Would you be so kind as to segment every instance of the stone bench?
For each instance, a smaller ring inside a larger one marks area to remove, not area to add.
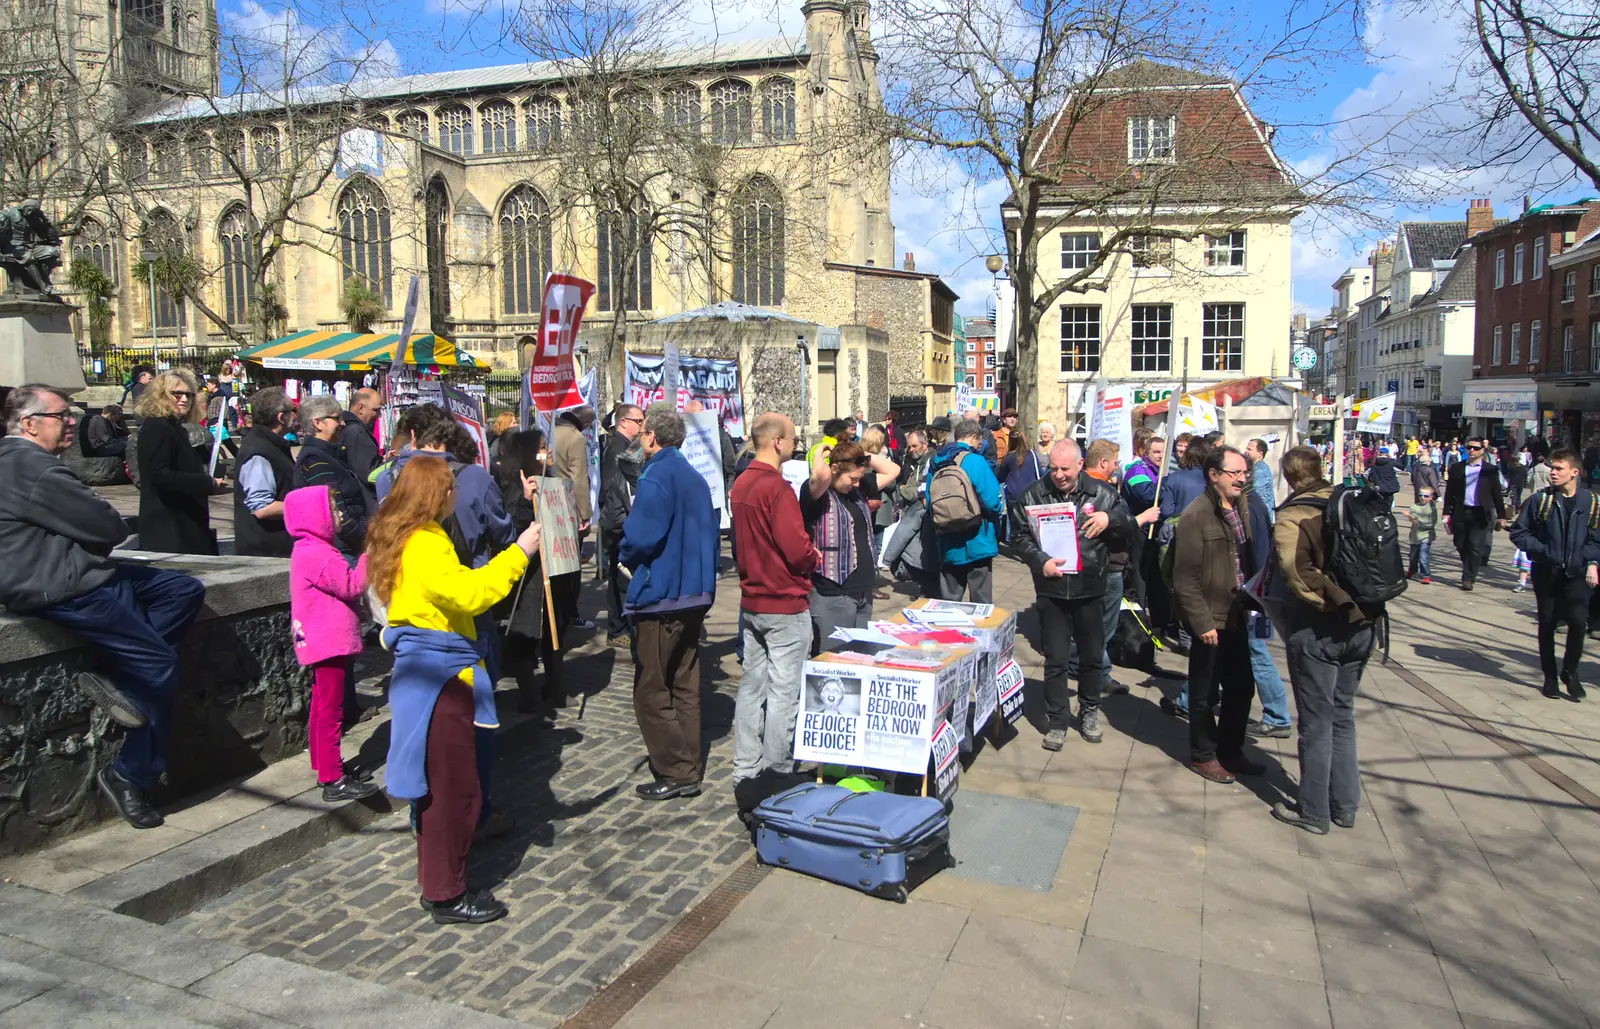
[[[181,649],[181,684],[176,702],[168,758],[167,783],[156,797],[160,801],[190,795],[254,771],[305,749],[310,676],[295,660],[290,633],[287,559],[141,554],[136,558],[198,577],[207,587],[206,606]],[[46,621],[0,612],[0,856],[30,850],[116,815],[94,783],[94,774],[114,756],[123,732],[88,701],[75,682],[77,672],[93,667],[92,655],[82,639]]]

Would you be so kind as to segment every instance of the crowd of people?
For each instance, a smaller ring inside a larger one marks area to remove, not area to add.
[[[1290,737],[1289,689],[1296,698],[1301,777],[1297,803],[1274,807],[1275,818],[1315,834],[1354,824],[1359,801],[1353,703],[1385,606],[1334,571],[1326,512],[1339,486],[1324,452],[1302,445],[1277,455],[1287,496],[1276,499],[1269,438],[1235,450],[1216,433],[1168,440],[1140,428],[1127,455],[1113,441],[1060,439],[1046,422],[1030,437],[1010,409],[987,421],[971,411],[913,426],[833,418],[808,449],[791,418],[773,411],[754,416],[740,447],[724,434],[723,470],[740,594],[733,781],[794,772],[793,736],[803,661],[833,648],[836,629],[864,628],[890,584],[937,599],[993,603],[995,560],[1004,552],[1030,569],[1043,663],[1043,747],[1061,751],[1074,730],[1088,744],[1104,739],[1100,705],[1115,691],[1110,650],[1127,599],[1188,663],[1183,684],[1162,697],[1162,710],[1189,719],[1189,767],[1218,784],[1265,771],[1246,749],[1251,737]],[[540,566],[539,488],[553,477],[575,481],[579,537],[593,539],[604,580],[606,641],[631,655],[634,708],[653,774],[634,791],[647,802],[696,795],[702,788],[700,645],[717,586],[722,542],[711,486],[684,454],[685,418],[671,405],[619,405],[604,419],[597,503],[587,489],[589,407],[561,413],[549,433],[499,422],[486,452],[438,405],[406,408],[383,451],[371,431],[383,398],[359,389],[346,409],[325,395],[294,403],[277,387],[250,394],[233,484],[235,553],[289,559],[292,643],[311,680],[309,763],[328,801],[362,799],[377,791],[371,771],[343,761],[339,738],[352,717],[353,661],[372,631],[393,655],[386,792],[412,803],[422,904],[439,923],[483,923],[504,916],[505,904],[465,880],[472,842],[508,832],[513,822],[492,804],[496,682],[513,677],[522,711],[548,714],[568,701],[562,666],[572,631],[597,627],[581,615],[578,572],[545,576]],[[117,760],[99,773],[99,786],[133,826],[162,824],[151,795],[163,770],[178,674],[177,649],[205,596],[193,577],[110,559],[127,534],[121,517],[56,459],[74,441],[76,418],[64,394],[33,385],[10,392],[0,453],[0,554],[14,558],[0,566],[0,602],[73,629],[100,648],[105,668],[79,676],[82,691],[128,731]],[[1600,496],[1582,487],[1583,462],[1570,450],[1531,453],[1524,482],[1548,481],[1519,506],[1486,440],[1468,439],[1437,475],[1431,443],[1378,444],[1361,478],[1394,508],[1389,466],[1403,463],[1412,476],[1409,575],[1427,584],[1431,544],[1442,524],[1462,554],[1463,589],[1474,588],[1496,529],[1510,528],[1538,599],[1538,640],[1547,696],[1583,697],[1577,669],[1600,561]],[[217,553],[208,499],[221,488],[188,438],[200,391],[192,375],[177,369],[151,375],[139,388],[140,544],[151,551]],[[1076,513],[1073,555],[1039,530],[1033,511],[1071,504]],[[1282,580],[1278,629],[1245,585],[1269,568]],[[1283,630],[1291,684],[1282,683],[1266,642]],[[1570,626],[1559,667],[1553,647],[1558,622]]]

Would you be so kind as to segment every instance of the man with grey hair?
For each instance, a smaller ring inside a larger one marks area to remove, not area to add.
[[[127,731],[116,760],[97,772],[97,783],[123,817],[137,829],[160,826],[164,819],[147,797],[164,771],[172,703],[179,684],[178,646],[203,605],[205,591],[198,579],[145,564],[119,564],[109,555],[128,535],[121,515],[74,475],[58,456],[74,443],[75,418],[64,394],[48,386],[33,384],[12,389],[5,406],[7,436],[0,440],[0,602],[13,612],[46,619],[81,636],[104,671],[79,673],[78,686]]]
[[[1003,501],[1001,486],[990,464],[981,453],[983,431],[975,420],[965,419],[954,426],[952,443],[947,444],[929,461],[926,480],[928,503],[934,514],[934,526],[940,565],[940,592],[942,599],[961,602],[964,594],[971,603],[992,603],[992,561],[998,553],[997,532]],[[964,476],[976,500],[978,510],[976,523],[956,528],[940,528],[941,495],[951,486],[954,476]],[[936,488],[935,483],[946,468],[952,470]]]
[[[656,781],[635,787],[640,798],[656,801],[699,794],[703,775],[701,754],[699,636],[706,612],[714,601],[720,538],[719,523],[708,485],[679,450],[685,436],[684,420],[671,403],[651,404],[639,440],[646,459],[637,483],[634,504],[622,527],[617,560],[631,575],[624,611],[633,618],[635,652],[634,705]]]
[[[257,391],[251,398],[252,426],[245,436],[236,458],[238,470],[234,487],[234,515],[235,553],[241,556],[289,557],[292,543],[283,521],[283,500],[293,483],[295,462],[285,435],[296,428],[296,411],[282,388],[270,387]]]
[[[310,396],[301,403],[298,414],[301,449],[295,461],[292,484],[295,489],[311,486],[325,486],[330,489],[342,515],[342,524],[338,532],[340,550],[353,560],[360,555],[364,541],[367,524],[376,508],[375,500],[370,502],[366,488],[349,463],[345,446],[342,442],[345,412],[331,394]],[[304,434],[307,427],[313,435]]]
[[[1080,656],[1078,731],[1085,741],[1098,744],[1103,737],[1099,708],[1106,678],[1103,604],[1110,561],[1110,542],[1125,547],[1138,530],[1127,507],[1111,484],[1084,474],[1084,456],[1076,441],[1062,440],[1052,446],[1047,474],[1023,491],[1011,507],[1014,555],[1032,570],[1045,655],[1044,682],[1047,730],[1042,746],[1054,752],[1063,748],[1070,725],[1069,670],[1074,641]],[[1076,504],[1077,553],[1075,565],[1064,552],[1046,552],[1028,509],[1066,503]]]
[[[371,427],[382,409],[382,395],[377,389],[364,388],[353,391],[349,399],[349,410],[342,414],[338,442],[343,446],[346,463],[368,493],[371,507],[376,508],[375,480],[372,473],[381,463],[381,454]]]

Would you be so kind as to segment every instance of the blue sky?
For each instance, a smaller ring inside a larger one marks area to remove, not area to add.
[[[1331,306],[1333,280],[1382,238],[1391,238],[1400,218],[1460,220],[1471,198],[1489,197],[1498,214],[1515,214],[1527,193],[1534,202],[1575,199],[1591,194],[1570,180],[1551,182],[1548,170],[1454,171],[1471,165],[1470,148],[1438,143],[1437,132],[1468,118],[1451,91],[1461,85],[1470,43],[1448,18],[1387,0],[1377,0],[1359,27],[1336,25],[1322,41],[1337,49],[1313,64],[1269,73],[1283,81],[1245,94],[1260,118],[1279,126],[1278,156],[1295,169],[1312,174],[1326,167],[1330,159],[1382,137],[1382,151],[1362,162],[1372,182],[1358,184],[1351,210],[1318,210],[1295,223],[1292,277],[1295,307],[1318,318]],[[919,270],[941,272],[962,297],[958,308],[967,315],[983,313],[991,286],[983,258],[1005,189],[998,182],[975,180],[945,162],[925,157],[917,166],[896,169],[891,210],[897,228],[896,255],[913,252]],[[367,0],[366,8],[340,2],[336,17],[368,26],[346,30],[345,50],[375,53],[380,64],[405,73],[502,64],[524,59],[502,30],[499,13],[516,0]],[[799,0],[684,0],[681,12],[685,35],[722,40],[804,34]],[[1242,32],[1264,33],[1302,9],[1296,0],[1244,0],[1227,9]],[[284,19],[284,7],[226,0],[218,6],[222,21],[272,22]],[[321,20],[299,5],[300,18],[311,25]],[[1337,37],[1359,30],[1362,46]],[[470,16],[458,5],[472,3]]]

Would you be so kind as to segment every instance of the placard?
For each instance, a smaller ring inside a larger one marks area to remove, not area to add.
[[[482,399],[450,385],[441,383],[442,405],[456,423],[465,428],[472,437],[477,448],[478,465],[488,468],[488,443]]]
[[[935,612],[948,612],[952,611],[963,613],[975,619],[984,619],[990,617],[994,611],[994,605],[952,601],[937,599],[929,599],[913,609],[922,611]]]
[[[684,457],[706,482],[711,492],[713,506],[720,511],[726,511],[726,483],[724,478],[718,415],[711,410],[684,414],[685,437],[680,449]]]
[[[1078,530],[1076,506],[1070,503],[1030,505],[1024,509],[1040,550],[1050,557],[1062,561],[1061,570],[1066,574],[1077,574],[1081,569],[1081,556],[1078,544]]]
[[[972,724],[976,732],[991,721],[999,700],[998,677],[998,655],[987,651],[980,654],[979,670],[975,682],[972,716]]]
[[[594,284],[572,275],[550,274],[543,283],[540,322],[534,355],[526,374],[528,394],[536,410],[546,413],[583,403],[576,390],[573,360],[573,350],[584,310],[595,288]]]
[[[957,789],[960,770],[958,736],[948,721],[941,721],[935,730],[930,745],[933,771],[932,794],[941,800],[947,800]]]
[[[1012,660],[1003,664],[996,674],[1001,715],[1009,723],[1014,723],[1023,715],[1024,689],[1023,691],[1024,676],[1019,666]]]
[[[798,706],[794,750],[795,760],[834,763],[922,775],[927,768],[935,705],[936,675],[931,672],[878,668],[868,665],[808,660],[804,666],[801,702]]]
[[[677,409],[682,411],[690,400],[698,400],[707,409],[723,414],[728,432],[734,437],[744,438],[747,434],[737,360],[687,356],[679,356],[677,364]],[[643,409],[667,397],[663,384],[665,360],[663,356],[626,353],[625,358],[625,396],[628,402]]]
[[[1133,455],[1132,392],[1131,387],[1103,385],[1096,393],[1094,404],[1090,411],[1089,428],[1089,440],[1104,439],[1117,444],[1122,455]]]
[[[573,484],[569,480],[546,476],[539,479],[536,506],[538,521],[541,528],[540,550],[543,574],[547,578],[579,571],[581,566],[579,546],[578,519]]]

